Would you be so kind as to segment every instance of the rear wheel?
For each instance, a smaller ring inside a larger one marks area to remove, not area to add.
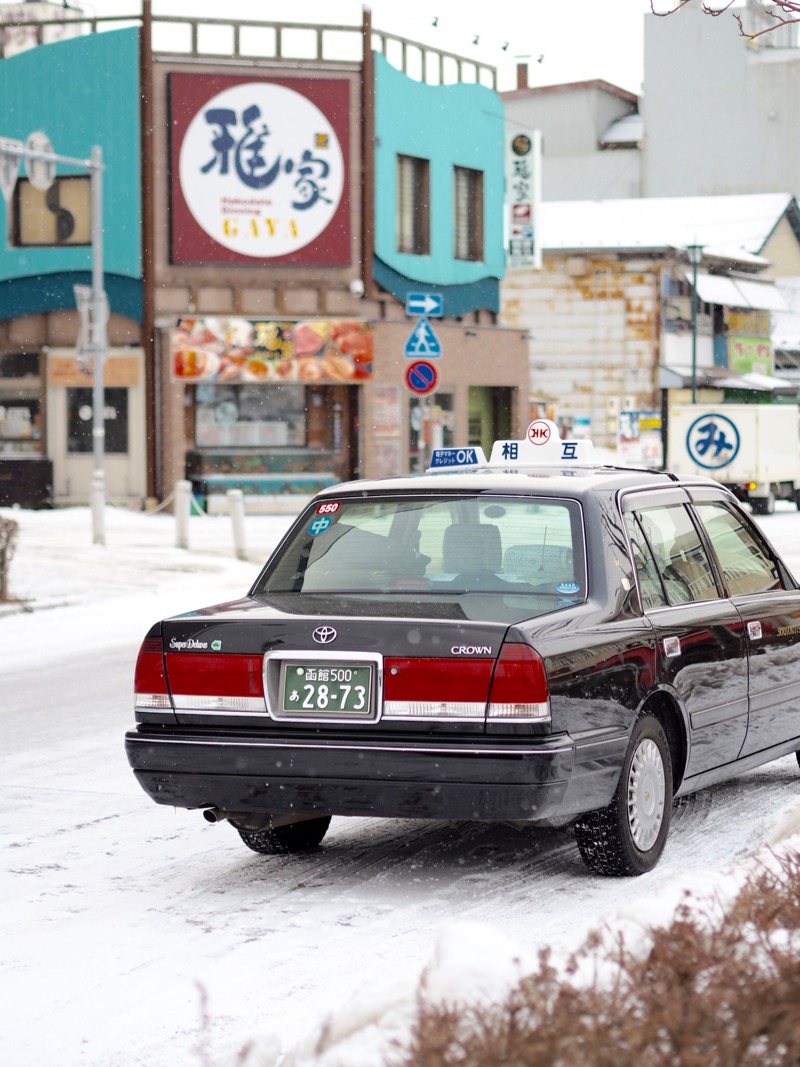
[[[326,816],[293,823],[278,827],[254,831],[238,830],[241,839],[251,849],[259,853],[271,855],[303,852],[318,847],[330,826],[331,816]]]
[[[645,714],[635,722],[615,796],[608,807],[582,816],[575,825],[577,842],[582,858],[589,869],[596,873],[615,876],[633,876],[645,873],[655,866],[663,851],[669,828],[672,800],[672,768],[667,738],[659,722],[651,715]]]
[[[775,494],[771,489],[766,497],[753,498],[752,503],[752,510],[754,514],[761,515],[773,515],[775,508]]]

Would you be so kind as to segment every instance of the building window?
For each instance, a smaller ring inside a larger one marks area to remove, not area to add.
[[[22,178],[17,181],[14,192],[11,234],[11,242],[14,247],[42,246],[85,245],[91,244],[91,209],[90,178],[86,176],[57,177],[47,191],[42,191],[34,187],[29,180]]]
[[[426,256],[430,251],[430,169],[428,160],[404,155],[398,155],[397,178],[397,248],[399,252]]]
[[[454,167],[454,255],[457,260],[483,261],[483,172],[463,167]]]

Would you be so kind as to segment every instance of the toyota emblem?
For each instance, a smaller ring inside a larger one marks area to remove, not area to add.
[[[320,626],[313,631],[313,639],[320,644],[327,644],[333,642],[337,636],[337,632],[333,627],[327,626]]]

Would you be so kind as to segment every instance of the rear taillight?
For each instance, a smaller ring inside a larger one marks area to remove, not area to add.
[[[506,643],[501,648],[492,680],[487,714],[490,721],[504,720],[517,721],[549,721],[551,716],[548,683],[543,661],[536,651],[528,645],[520,643]]]
[[[158,637],[147,637],[142,643],[136,663],[134,683],[135,707],[145,709],[161,709],[172,710],[172,703],[169,695],[164,667],[162,639]]]
[[[484,720],[493,659],[415,658],[387,658],[384,662],[384,719],[408,719],[435,718]]]
[[[179,716],[181,712],[192,713],[215,712],[266,715],[262,673],[263,658],[258,655],[230,654],[216,654],[200,652],[167,652],[166,660],[175,709]]]

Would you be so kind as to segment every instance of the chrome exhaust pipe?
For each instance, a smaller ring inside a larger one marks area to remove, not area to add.
[[[286,825],[311,820],[319,816],[306,814],[293,814],[275,815],[263,813],[247,812],[236,812],[226,811],[212,806],[202,810],[203,817],[208,823],[213,824],[228,821],[238,830],[251,831],[257,831],[265,829],[275,829]]]

